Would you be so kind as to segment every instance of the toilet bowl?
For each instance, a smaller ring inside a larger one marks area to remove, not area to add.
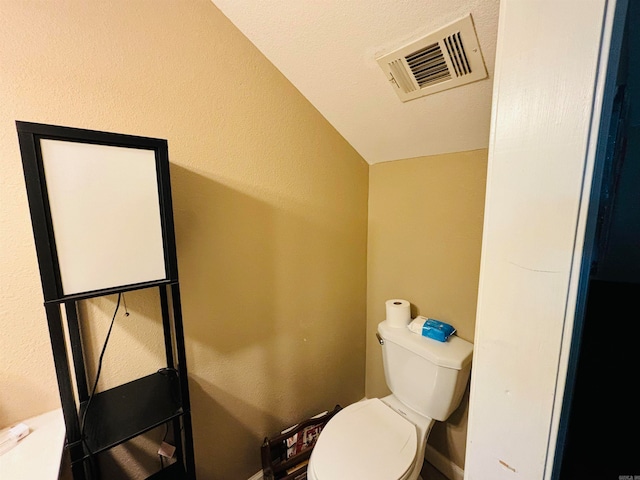
[[[332,418],[323,429],[312,452],[307,470],[307,479],[314,480],[414,480],[419,478],[428,436],[436,420],[443,421],[457,408],[469,378],[473,345],[456,336],[450,338],[446,343],[420,336],[407,329],[389,326],[385,321],[378,325],[379,340],[382,346],[386,380],[392,394],[381,399],[375,398],[364,400],[345,407]]]
[[[382,399],[373,398],[350,405],[341,410],[325,427],[314,448],[306,476],[310,480],[336,479],[399,480],[416,480],[422,467],[427,436],[435,422],[414,412],[404,415],[393,407],[400,408],[398,400],[391,395]]]

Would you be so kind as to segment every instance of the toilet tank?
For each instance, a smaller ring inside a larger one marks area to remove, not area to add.
[[[383,359],[386,383],[396,398],[412,409],[425,416],[440,421],[445,421],[459,405],[466,387],[470,375],[473,344],[453,335],[445,343],[413,333],[407,328],[389,326],[385,320],[378,325],[378,332],[383,340]]]

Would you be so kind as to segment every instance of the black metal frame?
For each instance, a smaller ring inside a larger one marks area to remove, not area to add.
[[[172,422],[178,462],[155,475],[150,478],[180,478],[195,479],[195,466],[184,335],[183,330],[170,185],[167,140],[16,121],[44,298],[44,302],[66,430],[66,447],[69,451],[74,480],[92,479],[93,471],[90,464],[93,456],[168,422]],[[103,289],[65,295],[62,286],[40,146],[40,140],[45,138],[68,141],[136,148],[150,149],[155,152],[166,278],[132,285],[116,285]],[[81,424],[84,412],[90,401],[89,384],[86,373],[77,304],[79,300],[153,287],[159,289],[165,346],[166,366],[149,375],[94,395],[85,418],[84,439]],[[64,305],[64,319],[61,311]]]
[[[89,391],[82,350],[80,330],[77,313],[77,302],[73,300],[46,303],[45,305],[61,401],[66,427],[66,446],[69,450],[74,480],[83,480],[92,478],[89,462],[93,456],[168,422],[172,422],[177,457],[180,461],[179,473],[173,472],[174,478],[195,479],[194,447],[192,437],[192,427],[179,287],[178,283],[158,286],[160,296],[165,345],[166,368],[128,383],[96,394],[90,406],[91,414],[86,417],[84,439],[81,430],[81,420],[89,399]],[[75,386],[72,380],[71,371],[72,366],[75,374]],[[67,344],[70,348],[72,359],[67,355]],[[68,332],[66,337],[63,324],[65,320]],[[65,310],[64,318],[60,312],[63,306]],[[74,394],[74,389],[77,393],[77,402]]]
[[[16,121],[25,179],[45,302],[66,299],[79,299],[121,292],[124,288],[135,289],[178,281],[177,263],[169,170],[167,140],[67,127]],[[115,285],[109,288],[69,295],[65,295],[63,291],[55,239],[53,228],[40,142],[43,139],[49,139],[82,143],[151,150],[155,153],[161,223],[164,250],[166,278],[132,285]]]

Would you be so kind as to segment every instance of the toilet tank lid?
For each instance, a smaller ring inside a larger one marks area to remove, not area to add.
[[[387,322],[383,321],[378,326],[378,332],[385,341],[389,341],[405,348],[439,366],[459,370],[471,363],[473,350],[473,344],[461,338],[456,335],[452,335],[446,342],[441,342],[437,340],[422,336],[412,332],[407,328],[389,326]]]

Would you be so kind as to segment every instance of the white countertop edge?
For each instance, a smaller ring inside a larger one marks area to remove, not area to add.
[[[30,429],[29,435],[19,441],[17,445],[7,452],[0,456],[0,479],[5,480],[20,480],[27,479],[54,480],[58,479],[65,439],[66,431],[61,408],[18,422],[26,424]]]

